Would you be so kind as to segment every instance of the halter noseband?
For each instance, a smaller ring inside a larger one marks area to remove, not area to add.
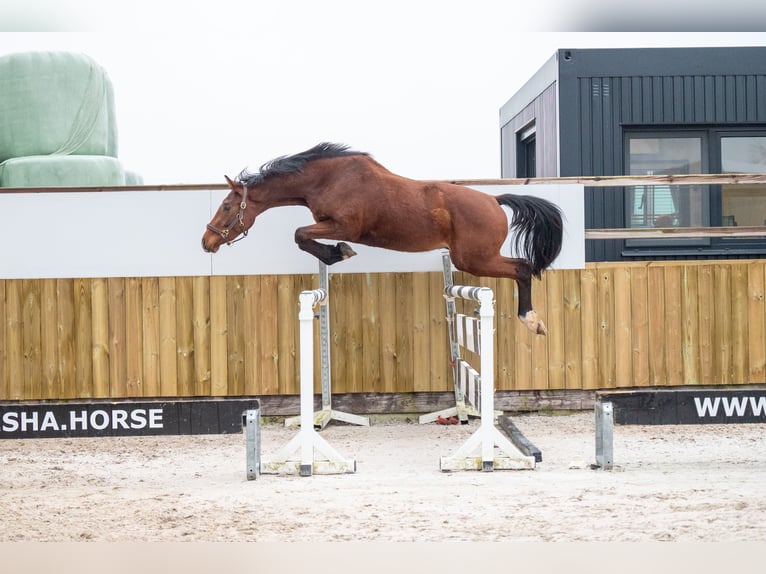
[[[241,200],[239,211],[229,224],[224,229],[219,229],[211,224],[207,224],[207,229],[220,235],[224,239],[226,239],[230,232],[238,222],[242,230],[242,236],[232,241],[227,241],[227,246],[242,239],[248,235],[248,230],[245,226],[243,219],[244,219],[244,213],[247,206],[247,186],[243,183],[242,202]]]

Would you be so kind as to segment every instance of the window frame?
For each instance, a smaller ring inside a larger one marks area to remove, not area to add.
[[[766,255],[766,238],[703,237],[695,244],[696,239],[626,239],[621,253],[624,257],[679,256],[759,256]],[[730,126],[653,126],[649,128],[643,128],[639,126],[623,126],[623,173],[629,172],[629,140],[633,137],[702,137],[702,173],[722,173],[721,140],[726,137],[766,137],[766,126]],[[708,185],[701,188],[707,188],[707,227],[722,227],[722,185]],[[629,218],[631,213],[630,198],[627,188],[624,188],[624,226],[629,229]]]

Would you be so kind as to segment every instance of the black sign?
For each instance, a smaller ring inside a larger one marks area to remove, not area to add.
[[[596,395],[601,402],[613,402],[614,412],[614,423],[619,424],[653,425],[670,424],[721,424],[766,423],[766,389],[718,390],[710,390],[685,388],[661,390],[600,392]]]
[[[162,399],[138,401],[128,400],[118,402],[110,401],[70,402],[22,402],[0,403],[0,439],[19,438],[96,437],[105,436],[133,436],[241,433],[243,414],[246,410],[259,408],[258,400],[251,397],[237,397],[216,399]]]

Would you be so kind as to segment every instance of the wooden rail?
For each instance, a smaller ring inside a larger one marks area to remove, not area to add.
[[[691,227],[657,228],[623,228],[601,229],[585,229],[585,239],[649,239],[662,238],[671,239],[686,238],[719,237],[739,238],[746,237],[766,237],[766,226],[744,226],[740,227]]]
[[[459,185],[525,185],[556,184],[581,184],[587,187],[618,187],[642,185],[719,185],[742,184],[766,184],[766,174],[740,173],[731,173],[727,174],[690,174],[631,176],[582,176],[560,177],[467,179],[441,180],[423,180],[429,182],[453,183]],[[224,183],[208,183],[206,184],[169,184],[147,185],[102,186],[38,187],[12,187],[0,188],[0,193],[51,193],[76,192],[156,191],[228,190],[228,185]]]
[[[766,184],[766,174],[731,173],[729,174],[690,174],[631,176],[589,176],[482,179],[428,180],[435,182],[445,182],[468,186],[493,185],[581,184],[587,187],[607,187],[677,185],[701,185]],[[666,238],[734,237],[766,237],[766,226],[755,226],[751,227],[706,227],[585,229],[585,239],[598,240],[617,239]],[[224,190],[229,188],[227,184],[217,183],[215,184],[185,184],[133,185],[113,187],[97,186],[71,187],[2,188],[0,192],[5,193],[113,192],[118,191],[189,191]]]

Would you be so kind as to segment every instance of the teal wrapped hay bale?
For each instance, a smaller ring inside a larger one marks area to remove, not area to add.
[[[0,165],[0,188],[17,187],[49,187],[72,186],[119,186],[134,183],[127,181],[122,165],[116,158],[103,156],[88,156],[78,155],[66,156],[52,155],[50,156],[33,156],[9,159]]]
[[[113,86],[104,69],[91,58],[83,54],[63,52],[27,52],[0,56],[0,162],[19,157],[47,155],[83,155],[117,157],[118,145]]]

